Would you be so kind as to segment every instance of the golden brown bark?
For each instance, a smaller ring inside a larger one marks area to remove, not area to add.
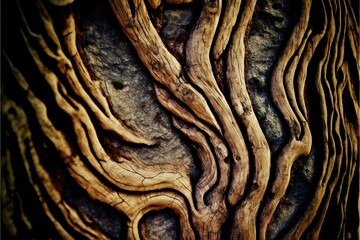
[[[3,48],[3,58],[16,83],[5,80],[2,89],[2,113],[18,152],[11,148],[4,150],[3,158],[2,201],[6,203],[9,193],[15,192],[17,169],[13,159],[17,158],[42,210],[60,237],[64,239],[75,239],[80,236],[90,239],[107,239],[111,238],[86,215],[64,198],[67,181],[75,184],[93,200],[109,206],[125,218],[128,239],[141,239],[143,234],[139,226],[144,216],[151,212],[169,209],[177,215],[181,239],[220,239],[227,237],[234,239],[267,239],[281,202],[286,199],[296,162],[309,155],[314,148],[323,148],[317,158],[319,169],[311,199],[300,216],[294,218],[283,234],[284,239],[317,239],[322,237],[325,224],[332,216],[328,209],[335,204],[339,217],[335,232],[337,240],[348,237],[347,214],[350,193],[357,189],[354,177],[358,176],[359,136],[359,83],[360,69],[358,16],[354,12],[352,1],[321,1],[303,0],[300,16],[272,71],[270,85],[271,99],[279,110],[289,133],[288,138],[278,152],[272,152],[253,105],[246,77],[247,36],[257,4],[256,0],[236,1],[204,0],[198,18],[185,43],[183,62],[175,57],[167,47],[150,18],[150,14],[164,4],[187,4],[192,1],[176,0],[107,0],[119,25],[152,77],[154,93],[160,105],[168,111],[172,124],[195,152],[202,172],[196,179],[192,179],[190,167],[181,163],[148,164],[125,146],[150,148],[157,144],[157,139],[151,139],[140,129],[129,125],[114,112],[98,81],[94,77],[83,53],[76,21],[76,9],[73,1],[37,0],[30,6],[35,7],[37,20],[32,20],[26,15],[25,2],[18,1],[17,8],[20,20],[18,35],[27,63],[32,65],[33,77],[20,63],[12,49]],[[13,236],[19,233],[14,220],[4,209],[4,223]],[[26,212],[20,208],[19,213],[24,227],[31,232],[32,224]],[[111,148],[105,139],[116,138],[121,143],[117,149]],[[357,216],[353,224],[352,229],[359,229]],[[63,122],[57,120],[56,112],[65,118]],[[46,93],[38,90],[38,86],[46,86]],[[22,92],[22,97],[11,95],[15,91]],[[50,168],[51,164],[61,166],[61,170]],[[309,102],[309,94],[318,103]],[[322,143],[314,143],[314,139],[321,139]],[[225,86],[219,86],[217,77]]]

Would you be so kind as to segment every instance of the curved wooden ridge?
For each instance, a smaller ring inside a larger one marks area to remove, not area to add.
[[[107,0],[120,26],[153,79],[156,97],[161,106],[169,112],[173,125],[194,148],[201,167],[199,179],[192,180],[187,166],[175,168],[170,164],[149,165],[122,149],[111,154],[100,136],[108,134],[126,144],[151,147],[156,144],[156,139],[150,139],[139,129],[134,129],[115,115],[102,91],[99,81],[94,80],[79,50],[74,5],[77,1],[37,0],[31,3],[18,0],[17,6],[20,28],[16,29],[19,43],[26,56],[26,63],[16,58],[14,49],[3,49],[4,62],[13,75],[15,82],[3,78],[2,95],[2,114],[8,126],[5,139],[17,144],[3,151],[2,201],[5,206],[3,221],[13,235],[19,234],[19,225],[13,217],[6,214],[7,194],[15,194],[19,170],[26,174],[20,177],[30,183],[31,192],[38,200],[53,229],[64,239],[111,239],[102,229],[94,226],[90,219],[63,197],[65,183],[77,184],[91,199],[111,207],[125,219],[128,239],[141,239],[140,221],[148,212],[171,208],[179,220],[181,239],[221,239],[225,236],[235,239],[266,239],[279,204],[284,199],[291,180],[294,163],[309,155],[314,144],[319,144],[321,153],[317,160],[320,167],[312,199],[301,214],[289,223],[283,239],[318,239],[329,216],[329,205],[335,205],[337,210],[337,239],[345,239],[349,228],[346,220],[350,190],[359,170],[359,78],[360,74],[359,23],[352,0],[303,0],[299,19],[273,69],[270,86],[272,100],[281,114],[289,132],[287,141],[276,155],[272,152],[253,108],[246,78],[246,38],[257,2],[253,0],[236,1],[204,0],[200,14],[186,42],[183,65],[167,48],[149,17],[149,11],[154,11],[163,3],[159,0]],[[20,206],[17,219],[23,228],[32,229],[32,218]],[[225,90],[218,85],[215,67],[221,69]],[[186,4],[192,1],[166,0],[166,4]],[[27,11],[36,11],[36,19],[29,19]],[[308,102],[308,94],[314,95],[317,103]],[[31,72],[23,68],[24,63],[32,66]],[[19,196],[17,202],[19,206],[26,200]],[[64,169],[58,174],[52,165]],[[315,137],[323,143],[313,143]],[[319,106],[314,112],[312,104]],[[220,59],[225,65],[218,66]]]

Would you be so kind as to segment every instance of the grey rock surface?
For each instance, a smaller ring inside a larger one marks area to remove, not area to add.
[[[267,0],[257,3],[257,10],[254,14],[247,44],[247,67],[246,76],[251,92],[251,97],[255,113],[257,116],[271,148],[272,152],[276,152],[286,140],[287,129],[282,121],[280,114],[271,101],[270,87],[271,75],[273,69],[276,63],[277,59],[288,36],[291,31],[291,27],[292,22],[290,18],[288,8],[292,7],[285,1],[274,1]]]
[[[149,147],[142,146],[138,147],[130,146],[118,141],[113,142],[115,147],[120,147],[140,159],[147,164],[163,164],[169,163],[179,167],[192,168],[191,174],[196,174],[197,170],[195,168],[193,159],[189,149],[183,142],[172,126],[169,118],[163,109],[159,106],[154,93],[152,78],[137,56],[131,45],[121,31],[110,9],[105,1],[91,1],[91,8],[84,9],[79,20],[80,30],[84,37],[83,47],[90,67],[97,80],[101,81],[101,86],[114,111],[127,125],[139,131],[148,138],[156,141],[157,145]],[[148,213],[142,220],[141,226],[143,233],[150,239],[178,239],[178,221],[167,211]],[[90,203],[85,202],[80,210],[97,216],[101,214],[100,226],[108,232],[112,239],[123,239],[118,234],[127,226],[122,226],[120,222],[111,223],[115,216],[105,215],[102,209],[94,209]],[[171,30],[179,34],[183,31]],[[68,196],[76,202],[77,198]],[[168,14],[173,15],[174,11]]]
[[[186,27],[191,23],[193,15],[191,9],[181,9],[177,10],[171,9],[165,9],[164,13],[164,17],[166,21],[166,23],[161,32],[163,37],[167,39],[175,39],[181,36],[181,34],[187,33],[186,32]]]
[[[131,152],[147,163],[171,163],[189,167],[192,174],[196,175],[199,170],[195,167],[195,163],[190,150],[172,127],[168,117],[156,100],[153,90],[152,79],[129,43],[126,39],[106,3],[101,1],[92,1],[92,7],[85,10],[80,19],[81,31],[84,35],[84,48],[89,65],[97,79],[102,82],[102,87],[114,110],[126,124],[144,133],[151,139],[156,140],[158,144],[153,147],[136,147],[124,145],[120,142],[113,143]],[[296,4],[290,1],[274,0],[266,0],[258,2],[247,41],[246,77],[254,110],[275,157],[272,160],[274,166],[279,149],[288,141],[288,130],[278,111],[271,100],[270,87],[271,74],[277,59],[289,36],[296,18]],[[315,160],[317,150],[313,150],[310,156],[299,159],[295,165],[296,176],[292,180],[286,197],[287,201],[281,202],[275,214],[275,219],[269,228],[268,239],[277,239],[285,232],[290,222],[294,220],[310,198],[316,167]],[[162,16],[165,20],[160,31],[167,47],[183,48],[182,42],[177,40],[187,34],[194,20],[193,11],[189,8],[169,9],[165,8]],[[151,239],[175,239],[177,223],[171,216],[163,212],[149,214],[143,221],[142,227],[145,234]],[[174,51],[182,54],[181,50]]]
[[[265,0],[257,3],[257,11],[255,12],[247,44],[247,69],[246,76],[250,89],[253,108],[270,146],[273,155],[272,164],[275,165],[279,149],[289,140],[288,129],[282,118],[281,114],[273,103],[270,91],[271,77],[272,72],[277,60],[286,42],[290,35],[298,14],[297,3],[292,1],[278,0]],[[316,161],[317,151],[314,147],[309,156],[299,158],[295,163],[293,169],[293,176],[286,194],[284,201],[281,201],[275,213],[274,219],[269,228],[268,235],[268,239],[279,239],[286,231],[291,222],[295,220],[304,209],[310,200],[313,189],[312,182],[313,184],[317,168]]]
[[[143,65],[130,44],[122,33],[111,11],[104,1],[94,2],[93,7],[84,12],[80,22],[81,30],[85,37],[84,48],[88,60],[88,64],[95,76],[101,83],[104,93],[108,98],[113,109],[125,124],[138,131],[148,138],[156,141],[156,145],[151,147],[134,147],[117,142],[115,146],[121,146],[124,150],[136,155],[141,159],[148,162],[167,163],[189,166],[193,160],[187,146],[183,143],[178,135],[173,129],[168,117],[158,103],[154,93],[152,80],[146,69]]]
[[[140,229],[145,239],[173,240],[180,239],[179,232],[179,223],[177,218],[176,220],[176,215],[166,210],[155,212],[151,212],[144,216],[140,225]]]

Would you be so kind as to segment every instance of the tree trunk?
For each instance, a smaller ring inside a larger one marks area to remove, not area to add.
[[[347,0],[304,0],[300,1],[270,0],[225,1],[217,0],[110,0],[106,1],[60,0],[11,1],[3,1],[2,88],[2,226],[4,236],[22,239],[247,239],[359,239],[359,91],[360,64],[359,47],[359,2]]]

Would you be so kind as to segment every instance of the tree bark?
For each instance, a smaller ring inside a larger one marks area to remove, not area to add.
[[[261,1],[252,0],[240,1],[205,0],[200,2],[188,0],[114,0],[102,1],[46,0],[24,1],[3,2],[4,21],[2,54],[3,78],[1,90],[2,100],[2,219],[3,233],[15,238],[114,239],[359,239],[359,112],[360,42],[358,2],[346,0]],[[275,57],[258,52],[267,37],[274,33],[279,34],[269,37],[282,42],[272,53]],[[127,76],[126,81],[134,85],[138,78],[148,79],[148,93],[144,93],[145,81],[134,87],[108,78],[117,71]],[[256,65],[256,55],[265,55],[262,65]],[[116,44],[109,47],[97,40],[103,38]],[[271,127],[280,124],[280,138]],[[250,78],[254,72],[262,74],[263,79]],[[256,66],[266,68],[262,73]],[[135,91],[142,94],[125,93]]]

